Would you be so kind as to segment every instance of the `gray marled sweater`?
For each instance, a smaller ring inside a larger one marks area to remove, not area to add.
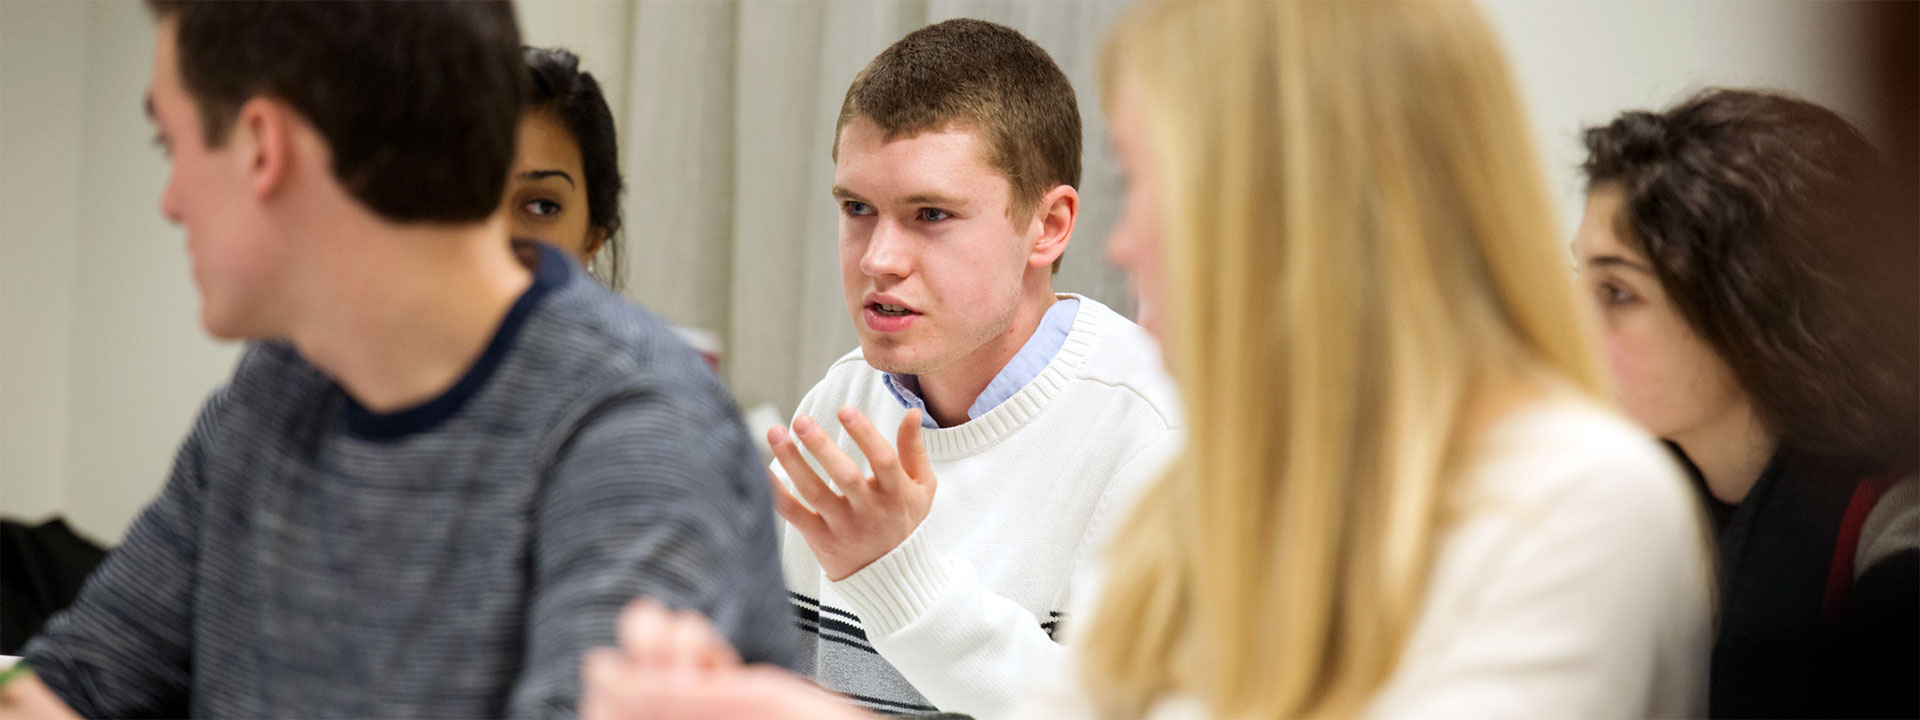
[[[476,365],[444,395],[416,408],[384,416],[366,411],[286,345],[250,347],[228,385],[209,401],[180,451],[169,482],[67,609],[25,651],[32,666],[57,694],[86,716],[421,717],[552,716],[573,713],[581,651],[613,642],[617,612],[642,594],[705,612],[748,660],[793,665],[794,652],[763,469],[722,384],[661,322],[599,287],[556,251],[544,250],[533,285],[511,310]]]

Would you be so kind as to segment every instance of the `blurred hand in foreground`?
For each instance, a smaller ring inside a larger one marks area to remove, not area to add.
[[[619,624],[619,649],[603,648],[589,652],[582,660],[582,693],[578,711],[585,720],[637,720],[699,718],[759,718],[771,720],[850,720],[871,718],[844,700],[783,669],[765,665],[745,665],[705,617],[690,611],[672,611],[650,599],[639,599],[624,609]]]

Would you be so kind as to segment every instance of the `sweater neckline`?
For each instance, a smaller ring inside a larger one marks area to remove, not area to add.
[[[514,347],[528,319],[545,298],[572,277],[571,261],[551,245],[537,244],[537,264],[531,268],[533,276],[531,284],[509,308],[480,355],[449,389],[437,396],[411,407],[387,413],[379,413],[367,409],[342,390],[346,403],[344,418],[348,431],[359,438],[377,442],[391,442],[432,429],[446,419],[456,414],[486,385]]]
[[[1074,323],[1059,350],[1038,375],[1018,391],[990,411],[955,427],[923,429],[922,433],[930,458],[948,459],[975,454],[997,443],[1017,431],[1044,411],[1078,374],[1089,358],[1106,325],[1115,315],[1110,308],[1087,297],[1071,293],[1059,293],[1081,302]]]

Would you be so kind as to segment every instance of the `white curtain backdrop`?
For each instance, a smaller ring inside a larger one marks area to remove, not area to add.
[[[966,15],[1010,24],[1047,47],[1077,86],[1086,130],[1082,217],[1058,285],[1130,310],[1121,279],[1100,257],[1119,200],[1095,85],[1095,50],[1121,2],[1070,0],[869,2],[856,0],[522,0],[517,7],[528,43],[573,48],[605,86],[619,126],[629,189],[630,293],[673,322],[715,330],[725,343],[730,379],[746,407],[771,401],[785,414],[833,358],[855,345],[836,287],[835,209],[828,195],[832,120],[852,74],[883,47],[928,21]],[[211,342],[202,332],[181,233],[154,210],[167,170],[138,106],[151,74],[153,21],[139,3],[0,0],[0,280],[0,510],[23,519],[63,513],[88,534],[113,543],[152,496],[206,394],[229,375],[238,346]],[[1894,128],[1873,125],[1882,97],[1869,84],[1862,4],[1491,0],[1483,5],[1507,46],[1559,204],[1563,233],[1542,240],[1564,248],[1581,208],[1579,129],[1631,108],[1661,107],[1707,85],[1779,87],[1835,109],[1885,138]]]
[[[1117,175],[1099,109],[1096,58],[1106,26],[1125,6],[1112,1],[1009,2],[924,0],[908,2],[794,2],[783,0],[643,0],[633,7],[624,92],[620,140],[626,181],[626,293],[672,323],[711,330],[722,340],[726,376],[744,408],[770,402],[787,414],[832,361],[858,344],[838,288],[837,207],[831,196],[833,127],[848,83],[873,56],[915,28],[952,17],[972,17],[1006,24],[1026,34],[1049,52],[1075,85],[1085,130],[1081,215],[1055,288],[1088,295],[1130,314],[1133,307],[1122,275],[1104,262],[1103,245],[1118,209]]]

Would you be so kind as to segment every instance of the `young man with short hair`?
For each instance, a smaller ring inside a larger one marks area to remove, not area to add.
[[[788,521],[783,561],[807,649],[803,666],[815,680],[871,709],[893,712],[956,711],[988,718],[1006,709],[1025,683],[1065,657],[1055,638],[1071,595],[1089,590],[1102,536],[1178,447],[1181,422],[1153,342],[1141,328],[1091,298],[1055,294],[1051,279],[1077,220],[1081,127],[1071,84],[1043,50],[1010,28],[975,20],[952,20],[915,31],[879,55],[851,83],[836,127],[834,194],[842,209],[840,250],[843,293],[862,346],[836,362],[800,404],[792,429],[769,432],[784,483],[775,483],[775,506]],[[874,427],[899,426],[897,447]],[[826,476],[810,467],[798,446],[803,444]]]
[[[160,209],[186,232],[205,329],[216,337],[254,341],[228,384],[206,404],[164,488],[68,608],[25,651],[35,676],[0,688],[0,715],[72,710],[87,716],[523,717],[573,714],[583,649],[613,642],[618,609],[637,595],[705,613],[746,657],[789,664],[774,531],[761,471],[730,398],[699,357],[653,317],[609,294],[557,250],[533,249],[529,268],[511,252],[500,206],[526,83],[512,7],[494,2],[151,2],[159,19],[148,109],[173,168]]]

